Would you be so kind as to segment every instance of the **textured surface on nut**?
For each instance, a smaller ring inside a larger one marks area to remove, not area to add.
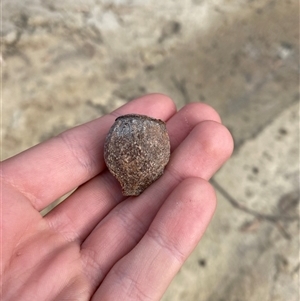
[[[164,169],[170,158],[170,142],[165,123],[161,120],[155,119],[143,115],[131,114],[118,117],[107,135],[104,147],[104,158],[107,166],[111,173],[117,178],[121,185],[123,194],[127,196],[140,194],[151,184],[163,174]]]

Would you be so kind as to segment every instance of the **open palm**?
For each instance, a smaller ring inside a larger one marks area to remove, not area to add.
[[[207,105],[199,103],[189,104],[177,112],[173,103],[168,97],[154,93],[132,101],[110,114],[67,131],[53,138],[1,163],[2,199],[2,300],[31,300],[159,300],[170,282],[200,239],[210,221],[216,205],[214,190],[207,181],[231,155],[233,145],[231,135],[221,123],[217,113]],[[103,158],[103,146],[105,137],[116,117],[130,113],[143,114],[166,121],[171,143],[171,158],[163,176],[137,197],[122,197],[120,185],[106,169]],[[58,198],[76,188],[66,200],[45,216],[41,216],[40,211]]]

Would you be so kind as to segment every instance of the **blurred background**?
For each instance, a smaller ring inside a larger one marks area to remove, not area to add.
[[[235,142],[235,151],[231,159],[211,180],[218,194],[218,209],[203,239],[177,275],[165,295],[163,301],[191,300],[210,301],[299,301],[299,60],[299,4],[297,0],[163,0],[2,0],[2,132],[3,138],[2,159],[12,156],[67,129],[105,114],[136,97],[147,93],[160,92],[169,95],[180,108],[190,102],[207,102],[219,112],[224,123],[232,132]]]

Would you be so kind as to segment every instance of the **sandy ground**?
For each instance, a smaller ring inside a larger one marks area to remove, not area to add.
[[[299,3],[295,0],[286,1],[266,0],[255,1],[239,0],[191,0],[179,1],[131,0],[81,1],[3,0],[2,51],[2,132],[3,138],[2,159],[9,157],[66,129],[98,117],[140,95],[153,92],[165,93],[172,97],[179,108],[187,103],[197,101],[206,102],[218,110],[224,123],[232,131],[236,147],[233,157],[217,174],[212,181],[218,193],[218,208],[205,236],[173,281],[163,300],[244,301],[299,301],[299,154]]]

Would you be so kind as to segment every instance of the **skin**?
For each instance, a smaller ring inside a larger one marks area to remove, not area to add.
[[[110,114],[74,128],[2,162],[1,166],[2,196],[2,256],[1,283],[2,300],[94,300],[160,300],[172,279],[200,240],[211,219],[216,206],[216,195],[208,180],[232,154],[233,142],[230,133],[221,123],[219,115],[208,105],[199,103],[188,104],[177,112],[173,101],[162,94],[151,94],[132,101]],[[166,121],[171,143],[171,158],[163,176],[137,197],[124,197],[121,193],[120,185],[107,170],[103,158],[103,145],[105,137],[115,118],[128,113],[143,114]],[[41,216],[40,211],[58,198],[75,188],[77,188],[66,200],[45,216]]]

